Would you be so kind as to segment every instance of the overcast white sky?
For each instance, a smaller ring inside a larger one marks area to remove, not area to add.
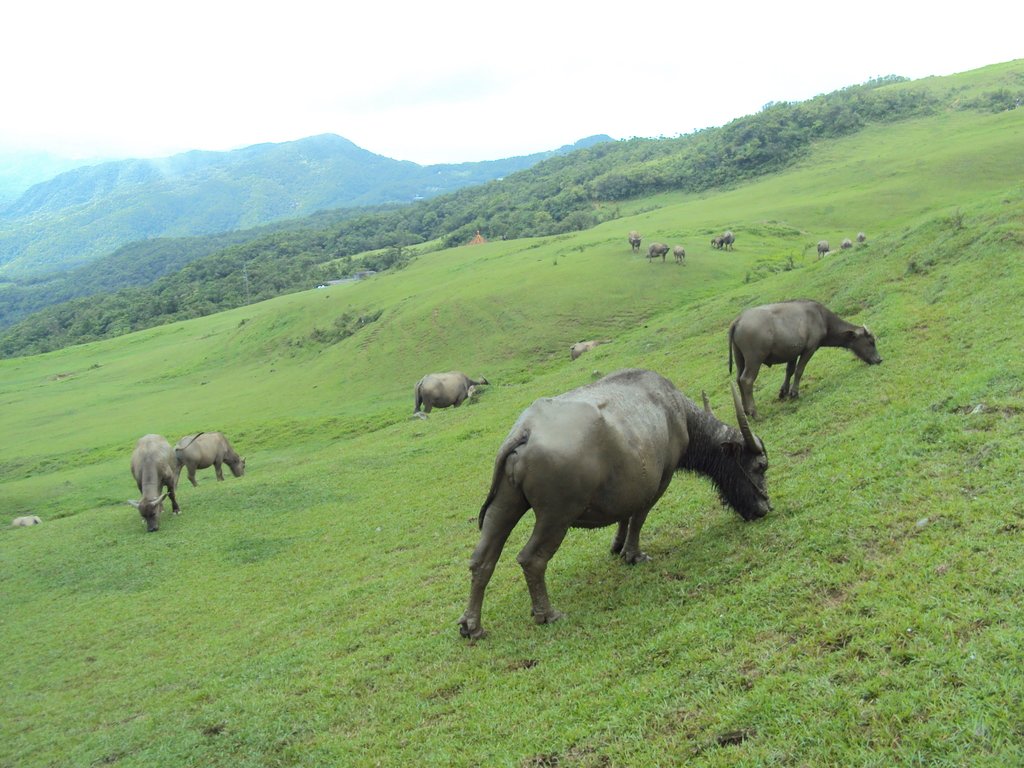
[[[870,0],[855,2],[707,2],[698,7],[674,0],[446,2],[292,0],[280,3],[179,0],[173,3],[112,0],[21,0],[6,5],[0,24],[0,150],[41,149],[76,158],[164,156],[191,149],[222,150],[334,132],[377,154],[424,164],[494,159],[551,149],[600,132],[616,138],[672,136],[727,122],[773,101],[800,100],[890,73],[914,78],[955,73],[1024,56],[1018,2],[979,0],[959,5]]]

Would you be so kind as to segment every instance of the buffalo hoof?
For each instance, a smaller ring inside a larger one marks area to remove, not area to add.
[[[539,612],[533,611],[533,617],[535,624],[546,624],[555,622],[564,617],[562,612],[553,609],[549,609],[546,611]]]
[[[634,565],[643,562],[650,561],[651,558],[645,553],[641,551],[638,551],[631,554],[623,554],[622,556],[625,562],[630,565]]]
[[[476,620],[472,620],[462,617],[459,621],[459,630],[462,637],[475,640],[480,639],[486,636],[486,631],[479,624]]]

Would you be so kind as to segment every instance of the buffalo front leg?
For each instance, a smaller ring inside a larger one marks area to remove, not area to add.
[[[789,397],[795,399],[799,397],[799,386],[805,368],[815,350],[809,350],[802,354],[796,364],[792,385],[790,388]]]
[[[568,530],[569,526],[567,522],[549,520],[535,509],[537,518],[531,538],[516,558],[523,570],[531,598],[531,613],[535,622],[539,624],[554,622],[564,615],[551,607],[547,591],[545,579],[547,564],[562,542]]]
[[[610,550],[611,554],[620,554],[625,543],[628,530],[628,520],[623,520],[618,523],[617,531],[613,540]]]
[[[219,481],[223,481],[224,479],[222,468],[222,461],[215,461],[214,464],[216,479]]]
[[[626,563],[632,565],[649,560],[649,556],[640,549],[639,542],[640,531],[646,519],[648,512],[644,512],[635,514],[628,519],[627,530],[623,546],[621,550],[621,556]],[[620,522],[620,529],[623,524]]]
[[[781,400],[786,398],[789,396],[791,379],[794,373],[796,366],[796,360],[792,360],[787,363],[785,378],[782,386],[779,392],[779,399]]]
[[[529,507],[521,497],[508,505],[499,505],[497,498],[488,508],[484,515],[479,542],[475,548],[470,560],[471,582],[470,594],[467,608],[459,620],[460,634],[464,637],[474,639],[482,638],[486,633],[481,624],[481,612],[485,591],[509,534]]]
[[[172,503],[172,511],[174,515],[180,514],[181,510],[176,498],[176,493],[174,487],[168,487],[168,495]]]

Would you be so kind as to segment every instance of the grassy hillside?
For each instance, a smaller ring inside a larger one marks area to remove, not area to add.
[[[623,218],[582,233],[445,250],[417,259],[405,270],[360,283],[295,294],[222,314],[34,357],[0,361],[0,395],[8,437],[0,448],[0,519],[39,513],[44,525],[0,531],[0,577],[4,590],[0,765],[238,766],[345,765],[1012,765],[1024,762],[1021,497],[1024,202],[1019,145],[1024,111],[952,114],[879,129],[818,147],[797,168],[726,193],[645,199]],[[624,366],[653,367],[696,398],[706,389],[719,416],[731,421],[725,329],[744,306],[793,297],[814,297],[875,332],[884,364],[870,369],[844,351],[822,350],[808,366],[799,402],[774,401],[783,371],[763,370],[757,387],[774,513],[751,525],[721,507],[707,481],[678,475],[643,530],[651,562],[628,568],[607,554],[612,530],[571,531],[547,573],[553,601],[567,618],[551,626],[535,627],[515,554],[529,536],[530,516],[514,531],[483,605],[487,639],[468,645],[456,631],[469,589],[468,562],[496,448],[524,406]],[[131,446],[147,431],[175,438],[196,429],[225,431],[247,459],[247,476],[216,483],[209,469],[179,493],[184,512],[150,535],[124,500],[138,496],[127,468]],[[422,373],[453,368],[491,380],[470,405],[411,420],[412,386]],[[624,235],[631,229],[688,248],[685,268],[632,256]],[[866,231],[867,244],[817,260],[812,244],[851,236]],[[570,363],[572,341],[609,336],[613,341]],[[727,227],[738,235],[734,253],[711,250],[709,237]]]

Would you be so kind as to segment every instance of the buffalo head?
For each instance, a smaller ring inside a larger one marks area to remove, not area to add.
[[[139,501],[129,500],[128,503],[138,509],[146,524],[148,532],[154,532],[159,530],[159,515],[163,508],[163,502],[167,495],[166,492],[156,499],[147,499],[144,497]]]
[[[730,428],[722,442],[722,450],[735,463],[737,471],[728,473],[731,481],[718,484],[721,499],[748,521],[764,517],[771,509],[765,477],[768,466],[767,454],[763,441],[753,433],[743,406],[739,391],[733,383],[732,392],[739,429]]]
[[[880,364],[882,360],[877,350],[874,335],[864,326],[851,330],[847,331],[845,339],[847,348],[854,352],[859,358],[870,365]]]

